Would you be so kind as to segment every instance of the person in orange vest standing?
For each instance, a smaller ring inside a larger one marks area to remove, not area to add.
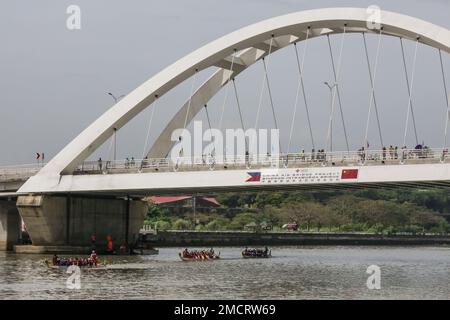
[[[113,242],[112,237],[111,235],[107,235],[107,253],[112,254],[113,252]]]

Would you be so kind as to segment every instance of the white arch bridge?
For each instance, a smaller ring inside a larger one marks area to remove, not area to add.
[[[417,186],[446,187],[450,185],[450,161],[446,145],[450,106],[442,54],[450,54],[450,30],[419,19],[391,12],[380,11],[378,25],[370,22],[371,16],[366,9],[352,8],[334,8],[298,12],[266,20],[235,31],[200,48],[171,65],[128,94],[82,132],[42,168],[19,188],[17,205],[35,244],[86,244],[90,232],[109,233],[131,242],[145,213],[145,206],[137,200],[100,199],[107,196],[139,196],[151,193],[200,192],[204,191],[296,188],[294,189]],[[264,75],[259,104],[256,113],[256,129],[260,115],[263,92],[267,90],[275,128],[291,127],[287,151],[268,154],[249,153],[217,159],[213,152],[207,156],[171,159],[167,156],[176,143],[170,139],[175,130],[185,128],[201,111],[205,110],[209,123],[208,103],[223,88],[230,89],[234,94],[239,112],[240,123],[243,130],[250,128],[244,124],[235,79],[258,61],[264,66]],[[404,146],[395,149],[384,144],[376,95],[376,75],[380,41],[374,61],[370,61],[365,34],[398,37],[400,41],[408,93],[404,126]],[[145,158],[140,160],[88,161],[89,157],[121,128],[146,108],[154,110],[159,99],[187,79],[192,81],[192,93],[169,122],[148,151]],[[369,78],[371,87],[365,134],[359,151],[350,150],[339,83],[344,35],[358,33],[363,35]],[[420,145],[413,105],[415,67],[418,43],[436,49],[436,57],[442,72],[443,122],[445,122],[444,143],[436,148]],[[332,96],[331,108],[325,149],[316,150],[303,78],[304,55],[299,55],[296,44],[321,36],[328,40],[335,85],[329,85]],[[272,96],[267,56],[286,47],[294,47],[299,77],[293,119],[301,100],[306,112],[312,151],[290,153],[293,122],[288,127],[278,123],[277,113]],[[341,121],[347,149],[341,152],[333,151],[333,121]],[[379,148],[369,150],[368,135],[370,121],[375,120],[378,128]],[[404,39],[415,43],[414,63],[410,70],[406,65],[403,43]],[[335,60],[330,42],[330,35],[342,34],[341,53]],[[211,77],[195,88],[197,74],[207,69],[212,71]],[[417,147],[406,148],[407,131],[413,132]],[[336,109],[340,119],[333,120]]]

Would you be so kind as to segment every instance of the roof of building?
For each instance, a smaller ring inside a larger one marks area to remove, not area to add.
[[[156,204],[162,204],[176,202],[184,200],[191,198],[192,197],[186,196],[150,196],[152,197],[145,198],[145,200],[149,200]]]
[[[143,200],[154,202],[152,203],[159,204],[166,204],[173,203],[190,199],[192,199],[192,196],[151,196],[146,198]],[[212,197],[197,197],[197,201],[204,202],[212,206],[216,206],[219,207],[220,205],[216,198]]]

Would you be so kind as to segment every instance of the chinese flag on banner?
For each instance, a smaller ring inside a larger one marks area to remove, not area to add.
[[[357,179],[358,177],[358,169],[344,169],[342,170],[341,179]]]

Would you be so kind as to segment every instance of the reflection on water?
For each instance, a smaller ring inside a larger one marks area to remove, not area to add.
[[[181,248],[160,248],[160,255],[150,256],[116,257],[108,258],[112,263],[108,270],[88,270],[82,269],[80,290],[71,290],[66,288],[66,280],[69,276],[62,267],[60,270],[48,269],[41,261],[50,256],[0,253],[0,299],[205,299],[422,299],[450,299],[450,249],[445,247],[417,247],[411,248],[389,247],[281,247],[272,249],[273,259],[240,259],[241,248],[214,248],[221,253],[222,260],[201,262],[181,262],[177,256]],[[367,276],[366,268],[373,263],[381,268],[381,290],[369,290],[366,285]]]

